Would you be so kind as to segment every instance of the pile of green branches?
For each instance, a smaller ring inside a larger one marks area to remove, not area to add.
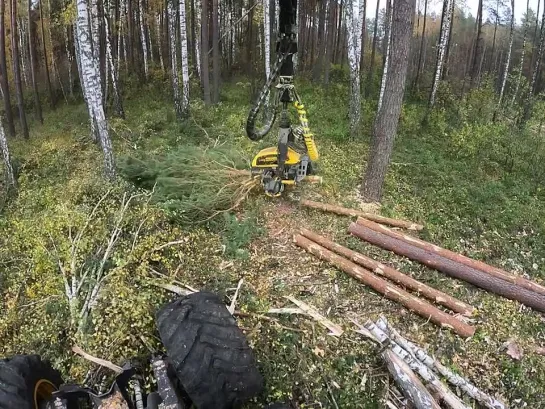
[[[163,154],[145,154],[127,157],[120,163],[121,171],[125,178],[138,187],[153,191],[153,200],[161,206],[171,217],[180,222],[188,224],[201,223],[212,219],[220,214],[234,209],[240,205],[258,184],[257,180],[251,177],[248,162],[240,152],[224,146],[205,148],[194,146],[184,146]]]

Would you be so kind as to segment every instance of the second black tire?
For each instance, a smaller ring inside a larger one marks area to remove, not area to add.
[[[156,322],[162,342],[175,372],[187,394],[198,409],[235,409],[261,392],[263,388],[263,378],[257,367],[255,357],[245,337],[227,308],[214,293],[198,292],[179,299],[162,307],[156,315]]]

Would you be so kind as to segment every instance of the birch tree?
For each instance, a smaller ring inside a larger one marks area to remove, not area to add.
[[[182,98],[180,94],[177,57],[176,28],[176,9],[174,4],[174,0],[170,0],[167,4],[168,22],[168,30],[170,49],[171,80],[173,92],[174,102],[176,115],[178,119],[183,119]]]
[[[375,202],[381,201],[384,181],[390,161],[402,106],[408,65],[410,44],[412,33],[413,18],[416,0],[395,0],[392,8],[391,47],[390,57],[391,61],[391,71],[387,78],[383,104],[382,108],[378,111],[374,125],[372,145],[369,155],[368,163],[364,176],[361,192],[366,201]]]
[[[183,88],[181,106],[181,113],[183,118],[187,118],[189,114],[189,69],[188,52],[187,35],[186,12],[186,5],[185,0],[179,0],[180,35],[181,57],[182,79]]]
[[[360,37],[358,29],[360,26],[359,20],[360,0],[346,0],[346,22],[348,37],[348,57],[351,87],[350,92],[349,121],[350,137],[356,137],[359,133],[359,126],[361,118],[361,97],[360,74],[359,70],[360,66],[361,51],[358,47],[359,43],[358,37]]]
[[[140,34],[142,46],[142,53],[145,77],[147,80],[149,71],[148,64],[148,53],[146,37],[145,33],[144,18],[144,12],[143,1],[139,0],[139,11],[140,9],[139,18]]]
[[[12,59],[14,79],[19,115],[20,124],[22,129],[24,138],[28,138],[29,136],[28,126],[26,116],[24,105],[24,99],[22,87],[20,67],[20,53],[18,45],[17,14],[17,0],[12,0],[10,9],[11,23],[11,33]]]
[[[209,71],[209,37],[208,14],[208,0],[202,0],[201,5],[202,5],[201,16],[201,80],[203,91],[204,97],[204,101],[206,105],[210,105],[211,101]]]
[[[378,106],[377,110],[380,111],[383,103],[384,95],[386,87],[387,77],[388,79],[390,61],[391,43],[391,28],[393,16],[392,7],[390,2],[394,0],[387,0],[388,8],[391,12],[387,13],[388,20],[385,24],[388,28],[385,32],[385,47],[384,64],[382,76],[378,102]]]
[[[8,185],[8,190],[16,190],[17,186],[16,180],[12,164],[6,136],[4,131],[3,122],[0,117],[0,148],[5,168],[7,185]]]
[[[497,110],[494,114],[494,120],[496,116],[496,113],[501,107],[506,85],[509,72],[513,44],[514,38],[515,16],[515,0],[511,0],[511,21],[509,39],[509,44],[508,49],[503,76]]]
[[[160,17],[161,13],[159,12],[157,13],[156,14],[156,34],[158,50],[159,57],[161,69],[165,72],[165,67],[163,55],[162,45],[161,38],[162,38],[161,31]]]
[[[440,34],[437,46],[437,54],[435,70],[433,81],[428,103],[428,109],[431,110],[435,104],[435,100],[440,80],[441,80],[443,70],[447,45],[449,41],[450,27],[452,18],[451,11],[451,2],[454,0],[444,0],[443,4],[442,19],[442,24],[440,30]]]
[[[521,56],[520,58],[518,74],[514,91],[511,102],[511,105],[514,105],[519,91],[522,78],[523,69],[526,50],[527,37],[528,31],[529,21],[530,20],[526,19],[523,30],[523,38]],[[526,15],[527,17],[529,13],[529,0],[527,0]]]
[[[117,116],[121,118],[125,118],[125,115],[123,106],[122,99],[119,87],[118,74],[114,61],[113,57],[111,41],[111,32],[109,20],[105,12],[104,16],[105,30],[105,36],[106,56],[108,68],[109,68],[112,85],[112,88],[114,100],[114,111]]]
[[[271,39],[271,35],[270,12],[270,0],[263,0],[263,12],[264,20],[263,18],[264,26],[264,47],[265,51],[264,53],[265,73],[265,77],[268,79],[270,76],[271,63],[270,61]]]
[[[81,79],[86,91],[86,100],[89,110],[91,116],[90,120],[95,124],[96,133],[104,154],[104,160],[105,172],[108,177],[112,179],[115,177],[115,168],[113,150],[109,134],[107,121],[105,116],[101,89],[102,85],[98,61],[93,54],[93,50],[92,35],[90,27],[89,14],[89,8],[86,0],[77,0],[77,16],[76,21],[79,57],[81,68]],[[96,4],[96,0],[91,0],[91,2]]]

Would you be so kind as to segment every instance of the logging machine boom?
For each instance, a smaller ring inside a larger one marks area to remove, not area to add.
[[[248,116],[246,130],[248,137],[254,141],[258,141],[269,133],[277,117],[279,107],[281,104],[278,143],[277,147],[271,147],[261,150],[254,158],[252,162],[252,173],[260,176],[265,193],[270,196],[280,196],[286,185],[294,185],[301,181],[314,170],[313,164],[319,159],[318,151],[313,139],[313,135],[310,131],[305,108],[294,86],[294,70],[293,57],[297,51],[296,28],[296,20],[297,0],[280,0],[279,5],[278,38],[276,47],[277,59],[270,76],[267,80]],[[288,108],[292,103],[297,112],[300,125],[296,126],[291,124]],[[256,119],[259,112],[264,107],[266,117],[264,127],[256,130]],[[277,92],[271,107],[268,102],[271,88],[278,79]]]

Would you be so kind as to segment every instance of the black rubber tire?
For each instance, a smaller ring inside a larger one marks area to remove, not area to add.
[[[59,372],[52,367],[48,361],[44,361],[37,355],[17,355],[10,358],[0,360],[0,409],[41,409],[36,407],[34,395],[35,388],[40,381],[44,380],[54,385],[57,390],[62,383],[62,378]]]
[[[245,337],[227,308],[214,293],[198,292],[179,299],[161,308],[156,315],[157,328],[171,364],[185,391],[197,409],[238,409],[242,404],[263,391],[263,379],[257,367],[255,357]]]

